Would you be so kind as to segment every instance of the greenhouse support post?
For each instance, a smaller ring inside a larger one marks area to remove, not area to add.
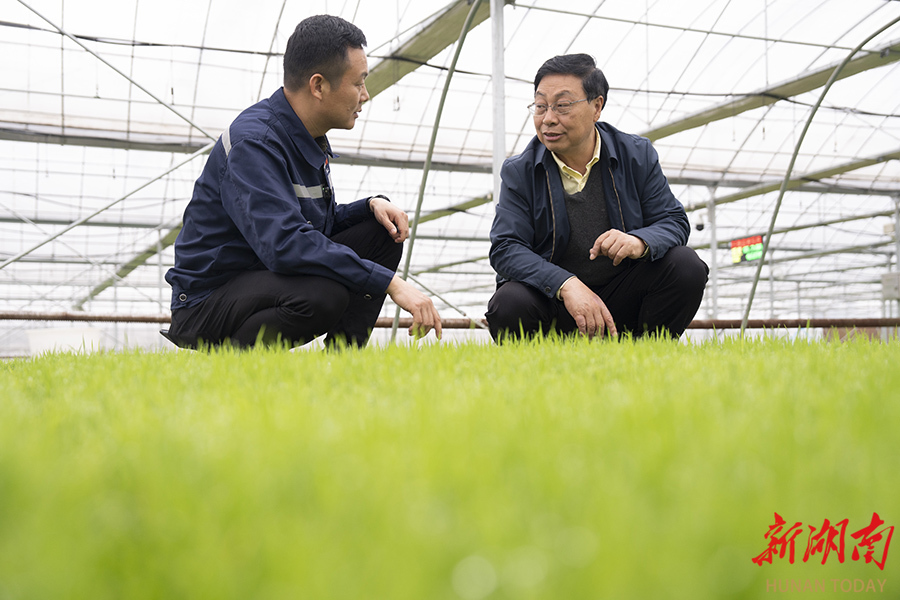
[[[491,0],[492,48],[493,59],[492,64],[493,127],[493,148],[492,152],[493,162],[493,198],[494,204],[499,200],[500,184],[500,173],[505,157],[505,133],[506,129],[505,116],[505,90],[504,37],[504,0]]]

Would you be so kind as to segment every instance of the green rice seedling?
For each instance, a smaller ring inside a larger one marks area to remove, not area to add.
[[[392,347],[340,352],[287,352],[282,350],[56,355],[0,363],[0,598],[289,598],[408,599],[754,598],[843,595],[841,585],[883,586],[880,596],[896,597],[900,548],[889,551],[884,567],[851,557],[858,540],[851,537],[878,513],[887,527],[900,524],[898,406],[900,343],[810,343],[768,339],[685,345],[664,340],[608,341],[552,339],[497,346],[475,344]],[[846,519],[844,561],[820,551],[804,559],[812,525],[818,532],[827,518],[832,525]],[[781,534],[800,521],[794,555],[754,564],[768,548],[776,512],[787,521]]]

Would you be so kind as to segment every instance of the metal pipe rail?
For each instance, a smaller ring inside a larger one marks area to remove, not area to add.
[[[748,321],[747,329],[846,328],[900,327],[900,317],[892,318],[823,318],[801,319],[752,319]],[[169,315],[102,315],[86,313],[47,313],[25,312],[0,312],[0,321],[52,321],[97,322],[146,323],[169,324],[171,319]],[[687,329],[705,329],[712,330],[741,329],[742,319],[718,319],[704,320],[692,320]],[[478,327],[469,318],[444,318],[442,322],[443,329],[474,329]],[[386,328],[392,327],[393,319],[389,317],[379,317],[375,327]],[[412,325],[412,317],[401,317],[397,326],[407,328]],[[486,324],[485,320],[481,318],[480,323]]]
[[[747,322],[747,329],[769,329],[784,328],[788,329],[809,328],[855,328],[892,327],[900,327],[900,318],[823,318],[801,319],[779,319],[752,319]],[[688,329],[740,329],[742,325],[742,319],[714,319],[712,320],[694,320],[688,325]]]

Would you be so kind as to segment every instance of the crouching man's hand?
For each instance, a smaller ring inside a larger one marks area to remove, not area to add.
[[[439,340],[442,333],[440,317],[431,300],[413,286],[395,274],[386,291],[391,298],[398,306],[411,314],[413,318],[413,323],[409,330],[409,336],[424,337],[433,328]]]
[[[589,252],[589,259],[593,260],[601,255],[606,256],[612,260],[614,266],[618,266],[625,258],[637,259],[643,257],[648,248],[647,244],[639,238],[615,229],[609,229],[598,237]]]
[[[377,221],[382,224],[396,243],[401,243],[407,239],[409,235],[408,215],[402,210],[384,198],[380,197],[372,197],[369,201],[369,209],[374,215]]]
[[[617,337],[617,331],[612,315],[601,298],[576,277],[572,277],[564,283],[560,291],[560,296],[564,303],[566,309],[574,319],[581,334],[591,338],[597,335],[603,338],[605,329],[610,336]]]

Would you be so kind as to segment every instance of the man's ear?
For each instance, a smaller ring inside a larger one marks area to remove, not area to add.
[[[598,120],[605,102],[605,100],[602,96],[598,96],[592,103],[594,107],[595,112],[595,116],[594,121]]]
[[[324,94],[330,90],[330,84],[324,76],[318,73],[314,73],[309,79],[308,84],[310,93],[317,99],[322,100],[324,96]]]

